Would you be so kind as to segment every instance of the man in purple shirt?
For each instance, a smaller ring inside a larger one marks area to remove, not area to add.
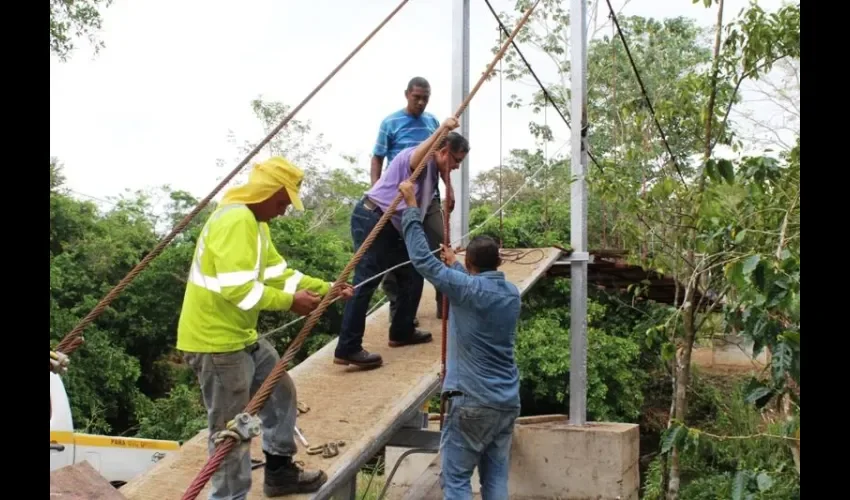
[[[417,179],[415,185],[416,200],[422,206],[427,206],[435,193],[437,174],[445,176],[459,167],[469,151],[469,142],[457,132],[450,132],[458,126],[458,120],[450,116],[428,139],[417,146],[404,149],[397,154],[381,177],[365,194],[364,198],[357,203],[352,214],[350,226],[356,252],[398,194],[399,186],[423,160],[442,129],[450,131],[440,143],[435,153]],[[407,204],[402,200],[397,206],[388,224],[384,226],[355,268],[353,282],[356,288],[354,295],[346,304],[341,330],[335,352],[334,364],[376,367],[382,364],[382,357],[376,353],[369,353],[361,347],[369,303],[381,280],[374,279],[358,287],[358,285],[394,266],[410,260],[402,234],[401,215]],[[414,321],[423,289],[423,279],[409,263],[395,270],[399,292],[396,312],[391,319],[389,334],[389,347],[396,347],[431,342],[432,334],[415,328]]]

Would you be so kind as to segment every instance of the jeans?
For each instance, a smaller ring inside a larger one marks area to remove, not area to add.
[[[387,222],[356,266],[354,272],[353,284],[356,286],[391,267],[409,260],[407,249],[400,233],[391,222]],[[339,357],[346,357],[361,351],[366,317],[371,299],[380,282],[377,278],[355,289],[353,297],[346,302],[342,322],[342,326],[335,353]],[[413,323],[423,289],[423,279],[409,263],[395,270],[400,292],[397,301],[397,311],[391,322],[389,334],[390,340],[407,340],[415,331]],[[378,208],[374,211],[367,209],[362,200],[356,204],[351,217],[351,233],[356,253],[382,216]]]
[[[271,372],[280,357],[268,340],[263,339],[240,351],[228,353],[184,353],[184,359],[197,376],[208,415],[208,425],[211,439],[208,444],[210,456],[215,452],[213,434],[226,428],[226,424],[245,408],[254,394]],[[267,453],[280,456],[293,456],[298,450],[293,436],[297,413],[296,389],[290,376],[286,372],[258,415],[262,423],[262,448]],[[243,442],[236,445],[223,461],[211,479],[212,487],[209,500],[238,500],[245,499],[251,487],[250,442]]]
[[[433,197],[425,215],[424,226],[430,249],[433,251],[439,248],[444,238],[443,213],[441,209],[440,198]],[[390,318],[394,317],[398,306],[397,302],[399,289],[395,270],[384,276],[382,287],[390,304]],[[436,302],[438,310],[442,307],[442,294],[436,290]]]
[[[464,395],[452,397],[442,433],[440,449],[442,466],[440,481],[445,500],[469,500],[473,498],[470,479],[477,465],[481,484],[482,500],[508,500],[508,481],[512,435],[515,420],[519,415],[520,409],[498,409],[483,407]]]

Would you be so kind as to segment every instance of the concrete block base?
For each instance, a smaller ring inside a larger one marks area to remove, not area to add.
[[[513,436],[509,482],[509,495],[512,500],[558,499],[563,500],[639,500],[639,427],[635,424],[594,422],[581,427],[568,425],[568,418],[563,415],[524,417],[517,420]],[[394,490],[406,491],[406,498],[427,499],[442,498],[437,479],[439,472],[439,456],[422,455],[407,457],[393,479]],[[477,468],[470,479],[475,498],[480,498],[480,481]],[[391,469],[401,450],[387,447],[387,470]]]
[[[565,415],[553,415],[524,418],[519,419],[515,428],[511,453],[511,465],[509,487],[511,499],[612,500],[637,500],[639,488],[639,428],[638,424],[595,422],[588,423],[584,426],[570,426]]]

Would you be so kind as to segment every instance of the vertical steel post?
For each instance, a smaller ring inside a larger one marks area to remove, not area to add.
[[[452,86],[451,95],[452,109],[457,109],[470,92],[470,0],[452,0]],[[450,217],[450,239],[453,245],[461,245],[465,247],[469,238],[459,239],[469,232],[469,191],[470,153],[462,164],[460,168],[451,173],[451,181],[455,194],[455,208]],[[468,106],[460,118],[459,133],[469,140],[470,120],[470,110]],[[440,121],[446,117],[438,117]]]
[[[572,119],[571,136],[571,171],[573,179],[571,186],[571,244],[573,251],[571,266],[571,338],[569,423],[575,425],[584,425],[586,421],[587,361],[587,266],[588,262],[587,201],[587,185],[585,180],[587,165],[587,119],[586,52],[587,42],[586,13],[587,7],[586,0],[571,0],[570,10],[571,76],[571,115]]]

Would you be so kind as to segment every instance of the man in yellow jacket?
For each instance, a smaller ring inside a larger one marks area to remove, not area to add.
[[[245,407],[279,360],[279,355],[266,339],[258,339],[257,322],[260,310],[288,310],[304,316],[313,311],[332,284],[292,269],[273,246],[267,221],[284,214],[290,204],[299,211],[304,209],[298,193],[304,173],[279,156],[254,166],[247,184],[226,191],[219,208],[208,219],[196,246],[178,326],[177,347],[198,378],[208,415],[210,454],[214,452],[216,439],[226,433],[233,435],[226,427]],[[285,374],[260,412],[263,451],[266,455],[264,493],[269,497],[317,491],[328,478],[322,470],[303,470],[291,459],[297,451],[294,434],[297,411],[296,389],[289,374]],[[211,500],[245,499],[251,487],[250,440],[243,440],[224,460],[212,479]],[[349,284],[339,292],[342,299],[347,300],[354,292]]]

